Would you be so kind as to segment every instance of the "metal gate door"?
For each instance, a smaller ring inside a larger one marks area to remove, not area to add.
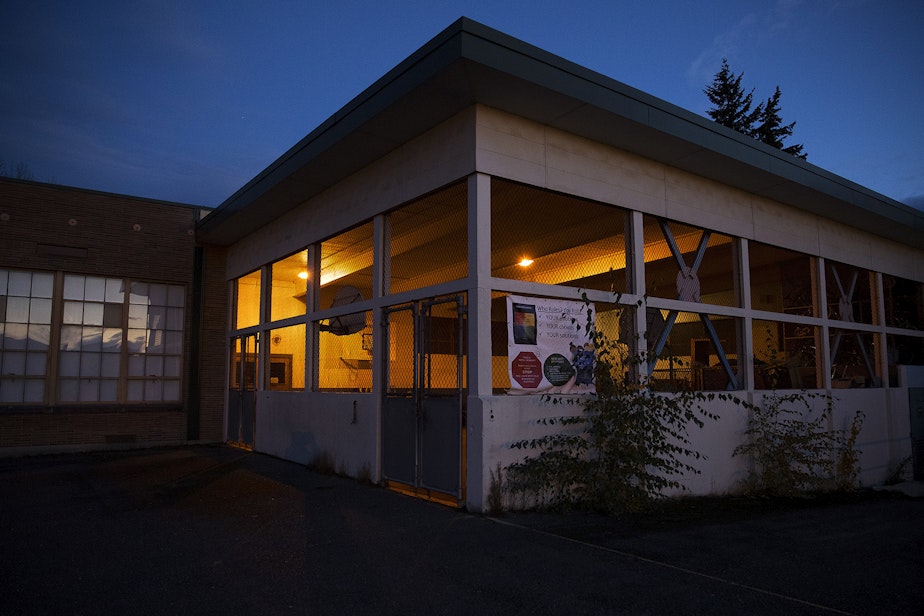
[[[422,497],[458,506],[464,499],[464,469],[465,339],[466,326],[464,296],[455,296],[413,303],[385,310],[385,389],[383,405],[383,475],[390,487]]]
[[[229,443],[248,449],[253,449],[254,443],[256,395],[258,373],[258,334],[234,338],[230,341],[232,346],[229,380],[228,411],[228,426],[227,439]]]

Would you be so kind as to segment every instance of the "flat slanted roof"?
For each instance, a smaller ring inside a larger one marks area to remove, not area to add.
[[[227,246],[471,105],[479,103],[655,160],[757,195],[765,197],[919,248],[924,248],[924,213],[683,109],[466,18],[461,18],[352,100],[214,210],[199,226],[200,240]]]

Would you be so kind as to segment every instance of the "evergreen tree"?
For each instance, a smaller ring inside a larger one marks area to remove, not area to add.
[[[784,140],[792,135],[795,122],[784,125],[780,115],[780,102],[781,92],[778,85],[772,96],[752,110],[754,88],[746,93],[741,84],[744,74],[737,75],[730,70],[727,60],[723,58],[721,70],[715,75],[713,81],[704,91],[713,106],[707,113],[714,121],[799,158],[806,159],[802,144],[784,146]]]
[[[780,102],[781,92],[778,85],[774,93],[763,105],[755,127],[751,135],[760,141],[805,160],[807,154],[803,153],[803,145],[799,144],[784,147],[783,140],[792,135],[795,122],[783,126],[780,114]]]
[[[723,58],[721,70],[715,75],[713,81],[704,91],[713,106],[707,113],[715,122],[736,130],[746,135],[751,135],[755,123],[763,111],[763,104],[759,105],[756,109],[751,110],[754,89],[746,93],[741,85],[743,74],[736,75],[730,70],[727,59]]]

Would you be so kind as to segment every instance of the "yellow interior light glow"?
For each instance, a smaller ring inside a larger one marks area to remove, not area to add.
[[[522,267],[527,267],[531,265],[534,261],[533,260],[528,258],[529,257],[525,257],[517,264]]]

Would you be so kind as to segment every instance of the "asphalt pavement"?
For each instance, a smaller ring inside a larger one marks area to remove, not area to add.
[[[344,478],[318,474],[291,462],[221,446],[195,446],[163,449],[0,458],[0,615],[28,614],[405,614],[924,614],[924,500],[899,494],[805,507],[775,507],[728,516],[691,516],[640,524],[586,514],[510,514],[494,518],[457,511]]]

